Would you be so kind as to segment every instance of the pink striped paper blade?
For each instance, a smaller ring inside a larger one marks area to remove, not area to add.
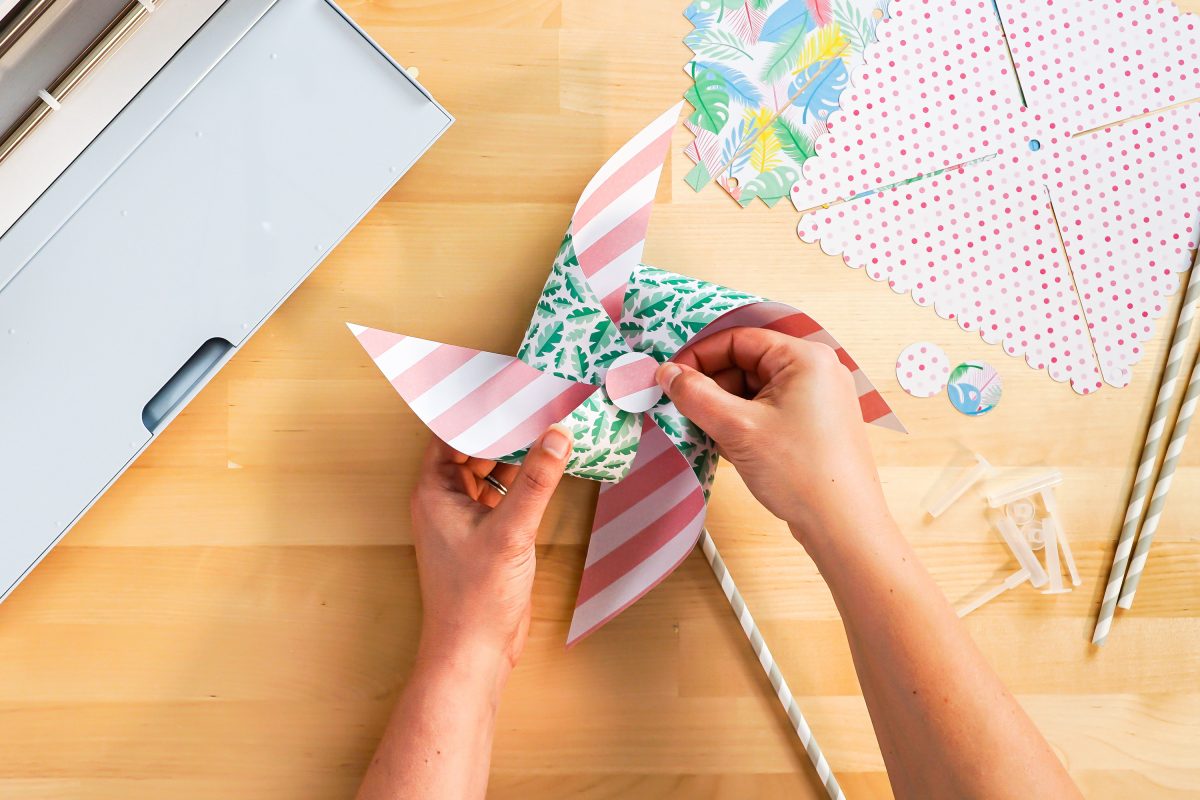
[[[681,102],[661,115],[621,147],[592,178],[581,195],[572,218],[570,233],[580,268],[610,318],[619,322],[629,276],[640,262],[654,198],[673,130],[682,106]]]
[[[568,648],[596,630],[652,589],[684,561],[699,539],[706,514],[705,493],[692,467],[669,438],[647,414],[643,421],[640,443],[630,473],[618,483],[602,483],[578,597],[567,640]]]
[[[701,340],[721,331],[739,327],[752,327],[776,331],[801,339],[826,345],[834,350],[840,361],[851,373],[854,380],[864,421],[903,433],[908,431],[863,371],[849,354],[827,330],[808,315],[788,305],[772,301],[765,301],[746,305],[729,312],[711,322],[688,341],[681,351]]]
[[[417,415],[438,437],[463,454],[491,459],[509,455],[527,446],[548,426],[565,418],[599,387],[546,374],[516,358],[348,324],[350,329],[384,375]]]

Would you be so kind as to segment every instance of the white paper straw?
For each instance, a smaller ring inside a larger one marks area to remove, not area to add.
[[[736,616],[790,721],[831,800],[844,800],[845,796],[765,641],[722,559],[710,534],[704,528],[700,539],[701,548],[720,585],[725,596]]]

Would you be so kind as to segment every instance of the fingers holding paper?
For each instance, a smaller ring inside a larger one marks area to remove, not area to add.
[[[420,477],[412,499],[413,532],[424,611],[422,639],[428,646],[456,651],[464,647],[498,655],[512,664],[522,650],[528,627],[535,562],[535,538],[542,516],[564,471],[571,440],[555,425],[536,439],[521,467],[466,456],[434,437],[427,448]]]
[[[772,330],[729,327],[702,339],[659,368],[658,381],[681,412],[711,435],[725,456],[734,464],[752,492],[772,513],[789,523],[798,537],[835,527],[829,516],[866,506],[887,513],[863,423],[865,407],[853,375],[833,347]]]

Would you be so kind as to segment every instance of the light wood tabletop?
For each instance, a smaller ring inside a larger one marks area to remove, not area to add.
[[[580,191],[593,172],[628,136],[681,97],[686,87],[683,0],[379,0],[350,3],[346,10],[400,62],[419,67],[421,80],[459,120],[0,608],[0,796],[27,798],[331,798],[351,796],[413,659],[420,612],[407,500],[427,431],[379,374],[342,324],[347,320],[496,352],[514,352]],[[797,239],[791,207],[740,209],[714,185],[697,194],[685,184],[687,133],[679,127],[657,197],[644,261],[797,305],[831,329],[873,378],[912,432],[870,431],[894,515],[951,602],[959,603],[1016,569],[973,494],[935,522],[924,517],[919,502],[957,452],[974,449],[1001,467],[1055,466],[1066,475],[1058,496],[1084,583],[1073,593],[1051,597],[1022,586],[967,618],[971,633],[1090,797],[1200,797],[1200,445],[1185,455],[1134,609],[1121,615],[1102,651],[1088,641],[1165,352],[1165,322],[1128,388],[1084,398]],[[570,479],[560,491],[541,530],[532,635],[501,706],[490,787],[493,798],[678,798],[821,797],[821,789],[701,554],[695,553],[664,583],[579,647],[563,649],[598,486]],[[709,526],[849,797],[889,797],[886,776],[830,594],[802,550],[723,465],[710,504]],[[892,369],[900,349],[919,339],[937,342],[956,360],[986,359],[1003,375],[1004,400],[984,418],[965,418],[943,396],[919,401],[899,390]]]

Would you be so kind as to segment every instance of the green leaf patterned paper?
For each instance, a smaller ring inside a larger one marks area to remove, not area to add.
[[[608,317],[581,271],[569,233],[563,240],[517,355],[530,365],[560,377],[602,385],[609,363],[629,351],[646,352],[661,362],[668,360],[694,335],[715,319],[740,306],[763,301],[758,297],[704,281],[642,265],[632,274],[625,294],[620,327]],[[617,481],[627,473],[636,453],[640,430],[640,415],[618,409],[602,392],[594,393],[563,422],[573,432],[574,448],[567,473],[600,481]],[[717,462],[708,438],[665,398],[648,412],[691,463],[707,493]],[[523,450],[500,460],[516,463],[525,455]]]

